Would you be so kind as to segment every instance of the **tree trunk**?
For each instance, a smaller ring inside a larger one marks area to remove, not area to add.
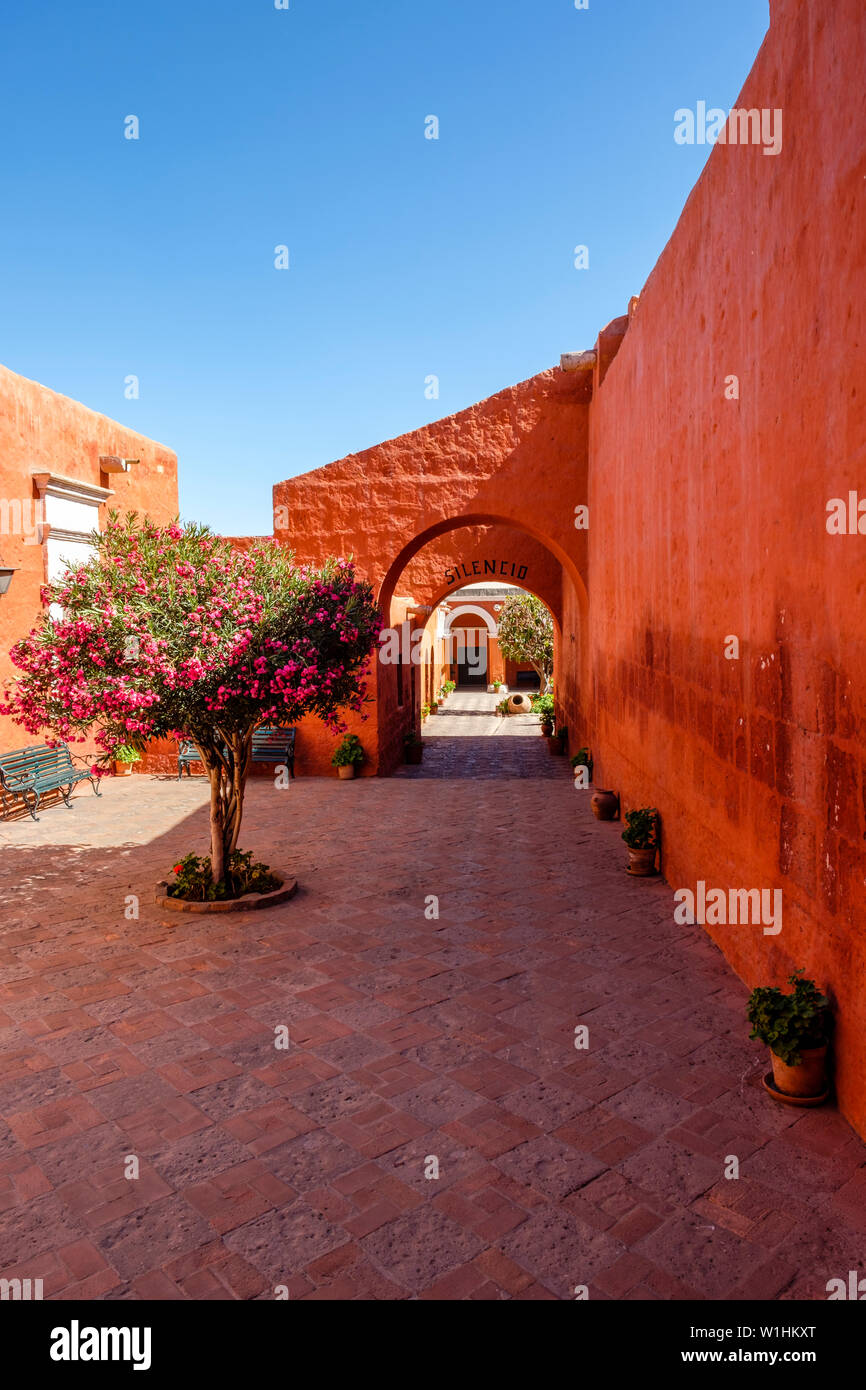
[[[225,828],[223,810],[223,799],[221,791],[221,769],[216,765],[209,771],[211,792],[210,801],[211,863],[211,871],[214,882],[219,882],[225,877]]]
[[[531,662],[540,680],[540,694],[546,693],[549,683],[549,677],[547,672],[541,665]]]
[[[224,734],[218,729],[215,733],[219,742],[209,746],[203,743],[197,745],[210,779],[211,870],[213,881],[218,884],[225,878],[232,854],[237,848],[242,818],[246,778],[248,774],[253,732]]]

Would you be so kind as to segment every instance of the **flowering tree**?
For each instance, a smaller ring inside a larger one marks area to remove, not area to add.
[[[546,690],[553,670],[553,621],[549,610],[536,596],[521,593],[507,598],[500,614],[498,636],[500,650],[506,658],[518,662],[529,662],[539,675],[542,693]]]
[[[341,732],[340,710],[362,708],[367,661],[379,635],[380,619],[369,583],[357,580],[351,562],[331,559],[318,571],[293,566],[291,554],[273,542],[264,542],[242,554],[201,525],[159,527],[132,514],[122,522],[113,514],[105,531],[93,537],[96,553],[88,563],[66,573],[57,586],[43,590],[43,602],[55,605],[10,653],[23,674],[12,683],[0,708],[34,734],[44,731],[65,741],[82,741],[93,733],[107,760],[120,744],[140,748],[150,738],[183,737],[193,739],[210,780],[211,870],[215,884],[224,879],[231,854],[237,849],[254,729],[274,721],[291,725],[308,713],[317,715],[336,732]]]

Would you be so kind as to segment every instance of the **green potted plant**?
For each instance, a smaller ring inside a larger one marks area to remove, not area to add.
[[[629,865],[627,872],[635,876],[650,876],[656,873],[655,863],[658,845],[659,812],[654,808],[639,808],[627,812],[625,816],[626,828],[622,833],[622,837],[628,849]]]
[[[585,768],[586,772],[586,781],[582,784],[588,786],[592,780],[593,761],[589,749],[583,746],[571,759],[571,765],[576,777],[579,768]]]
[[[356,734],[346,734],[332,756],[332,763],[337,769],[339,778],[345,780],[353,778],[356,774],[357,768],[366,760],[366,755],[359,738]]]
[[[421,764],[423,757],[423,741],[419,734],[413,731],[405,736],[403,741],[405,762],[408,764]]]
[[[429,703],[423,703],[421,707],[421,715],[422,721],[427,719],[431,712]]]
[[[552,692],[548,692],[534,698],[531,707],[533,712],[539,715],[541,723],[541,731],[543,736],[549,740],[553,736],[554,722],[554,704]]]
[[[567,752],[568,742],[568,730],[567,726],[562,726],[556,729],[556,735],[560,743],[560,747],[559,751],[562,756]]]
[[[509,697],[507,696],[496,704],[495,709],[495,714],[498,716],[507,716],[509,713]]]
[[[764,1085],[776,1098],[791,1104],[802,1104],[827,1098],[826,1059],[832,1023],[829,1000],[811,979],[803,978],[803,969],[798,969],[787,979],[793,991],[785,995],[776,987],[756,987],[747,1003],[747,1017],[752,1026],[750,1037],[762,1041],[771,1049],[773,1085],[765,1078]]]
[[[136,762],[141,761],[141,754],[130,745],[120,745],[113,750],[113,768],[115,776],[127,776],[132,774],[133,766]]]
[[[498,694],[502,684],[502,681],[499,679],[494,679],[492,682],[493,692]]]
[[[436,715],[438,711],[439,703],[435,698],[431,700],[429,707],[429,711],[430,715]]]

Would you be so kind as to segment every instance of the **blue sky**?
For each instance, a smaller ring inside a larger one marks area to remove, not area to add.
[[[271,484],[439,418],[557,363],[561,352],[587,347],[647,279],[710,150],[675,144],[673,111],[697,103],[731,107],[768,28],[768,0],[729,0],[722,8],[684,0],[592,0],[583,12],[570,0],[297,0],[281,11],[269,0],[143,0],[138,4],[45,1],[6,8],[0,74],[4,213],[0,221],[0,362],[169,445],[180,455],[181,514],[233,534],[270,532]],[[589,246],[589,271],[573,268],[575,245]],[[274,247],[289,246],[290,270],[274,269]],[[124,139],[126,116],[140,118],[140,140]],[[126,400],[123,382],[139,377],[140,399]],[[424,139],[428,115],[439,118],[439,140]],[[439,377],[439,399],[425,398],[425,379]]]

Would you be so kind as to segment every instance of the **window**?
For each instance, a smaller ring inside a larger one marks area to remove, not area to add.
[[[43,522],[48,529],[43,542],[45,581],[52,584],[60,579],[68,568],[87,562],[94,555],[91,533],[99,530],[99,507],[114,494],[111,490],[61,476],[44,473],[34,473],[33,479],[39,493]]]

